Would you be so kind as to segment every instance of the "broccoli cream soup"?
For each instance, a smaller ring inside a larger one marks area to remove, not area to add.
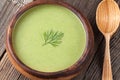
[[[47,4],[43,4],[45,5],[39,5],[32,8],[26,11],[17,21],[15,25],[14,30],[12,36],[13,47],[17,56],[24,64],[33,69],[38,71],[47,72],[54,72],[58,71],[63,70],[71,66],[77,62],[80,58],[81,57],[86,46],[86,34],[82,23],[78,17],[70,10],[64,7],[57,5]]]

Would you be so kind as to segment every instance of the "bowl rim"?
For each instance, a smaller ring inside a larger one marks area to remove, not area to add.
[[[85,61],[87,61],[88,60],[90,55],[92,55],[92,53],[94,45],[94,37],[93,32],[90,25],[88,21],[83,15],[83,14],[72,6],[64,2],[60,1],[54,1],[36,0],[38,1],[34,1],[26,5],[18,11],[12,19],[8,27],[6,37],[6,48],[8,52],[8,53],[19,66],[25,71],[30,74],[35,76],[39,78],[46,78],[44,79],[55,78],[64,77],[72,75],[79,73],[80,70],[85,66],[86,66]],[[59,5],[64,7],[70,10],[79,18],[82,23],[84,29],[86,33],[86,46],[82,55],[78,61],[71,66],[66,69],[54,72],[43,72],[35,70],[25,65],[17,56],[13,48],[12,41],[12,34],[14,27],[14,26],[16,22],[23,13],[31,8],[36,6],[39,5],[43,5],[41,4],[46,4]]]

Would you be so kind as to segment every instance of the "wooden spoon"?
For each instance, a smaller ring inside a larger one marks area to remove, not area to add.
[[[106,46],[104,59],[103,68],[102,80],[112,80],[112,71],[111,67],[110,54],[110,49],[109,45],[110,41],[110,37],[114,34],[117,29],[119,25],[120,19],[120,13],[119,8],[117,4],[114,0],[103,0],[98,6],[96,13],[96,21],[99,29],[102,33],[104,36],[106,40]]]

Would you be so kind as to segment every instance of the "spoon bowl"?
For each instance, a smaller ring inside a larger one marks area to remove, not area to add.
[[[99,29],[103,34],[107,34],[106,33],[111,35],[115,34],[114,33],[117,29],[119,25],[120,19],[120,15],[119,6],[117,4],[114,0],[103,0],[98,6],[96,14],[96,21]]]

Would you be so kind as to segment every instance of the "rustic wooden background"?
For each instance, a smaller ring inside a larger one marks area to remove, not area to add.
[[[96,8],[98,4],[101,0],[62,0],[72,5],[82,12],[88,19],[89,20],[94,32],[95,38],[95,43],[94,52],[95,54],[93,59],[91,63],[87,69],[87,71],[81,75],[80,75],[73,79],[74,80],[101,80],[102,68],[103,59],[104,49],[105,43],[104,38],[97,28],[95,18]],[[20,74],[12,65],[9,60],[5,49],[5,35],[7,26],[12,17],[16,12],[20,8],[25,5],[22,4],[23,1],[25,1],[26,5],[29,1],[33,1],[32,0],[13,0],[13,3],[12,0],[0,0],[0,80],[29,80],[29,79]],[[112,64],[113,76],[114,80],[120,80],[120,27],[115,34],[113,36],[111,40],[111,58]],[[116,0],[116,1],[120,6],[120,0]],[[19,3],[17,2],[19,1]]]

